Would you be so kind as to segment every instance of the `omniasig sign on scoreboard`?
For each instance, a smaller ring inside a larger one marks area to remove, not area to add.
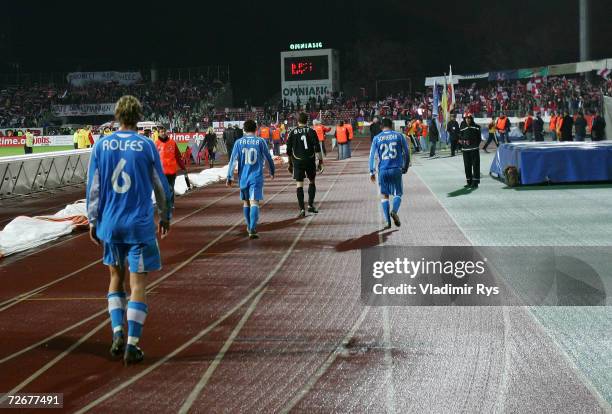
[[[295,103],[299,99],[303,105],[312,97],[316,98],[320,96],[324,98],[339,90],[339,60],[338,51],[333,49],[310,49],[301,45],[309,45],[323,46],[320,42],[292,45],[292,50],[281,52],[281,97]]]

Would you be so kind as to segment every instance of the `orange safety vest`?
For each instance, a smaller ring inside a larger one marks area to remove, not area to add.
[[[351,140],[352,140],[354,136],[352,124],[344,124],[346,129],[348,133],[348,139]]]
[[[556,130],[556,126],[557,116],[553,115],[554,116],[551,116],[549,123],[549,129],[550,131],[554,131]]]
[[[280,141],[281,139],[281,132],[279,128],[275,128],[272,132],[272,137],[273,141]]]
[[[269,139],[270,137],[270,128],[266,127],[261,127],[260,130],[260,137],[265,139]]]
[[[505,131],[506,129],[507,121],[507,117],[503,117],[505,118],[498,118],[497,122],[496,123],[496,128],[501,131]]]
[[[528,116],[530,117],[527,117],[524,124],[524,127],[525,133],[529,128],[532,125],[533,121],[532,117]]]
[[[427,137],[428,135],[428,126],[426,122],[423,122],[421,128],[422,129],[421,136],[423,137]]]
[[[559,133],[560,133],[563,123],[564,119],[563,117],[559,117],[557,120],[556,125],[556,132]]]
[[[313,126],[313,127],[317,135],[319,141],[321,142],[325,141],[325,134],[326,130],[329,131],[324,125],[320,124],[318,125]]]
[[[347,142],[348,138],[348,132],[346,127],[344,126],[337,126],[336,129],[336,137],[338,144],[344,144]]]
[[[176,174],[178,168],[176,151],[179,151],[178,157],[181,154],[174,140],[168,139],[165,143],[160,140],[155,142],[157,149],[159,153],[164,174]]]

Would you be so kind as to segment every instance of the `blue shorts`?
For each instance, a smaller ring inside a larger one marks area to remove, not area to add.
[[[144,273],[161,269],[161,260],[160,251],[156,240],[152,241],[154,242],[143,244],[107,243],[103,242],[104,252],[103,262],[105,265],[118,266],[124,265],[127,259],[130,272],[135,273]]]
[[[247,184],[246,188],[241,188],[240,196],[241,200],[254,200],[258,201],[263,200],[263,184],[264,186],[263,180],[261,181]]]
[[[381,194],[385,195],[402,196],[403,194],[403,188],[402,173],[401,169],[397,168],[391,169],[384,169],[379,171],[379,182],[380,190]]]

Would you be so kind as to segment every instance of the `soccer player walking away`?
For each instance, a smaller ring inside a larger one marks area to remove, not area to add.
[[[233,174],[235,162],[238,162],[238,171],[240,190],[240,196],[243,203],[243,210],[248,234],[250,239],[255,239],[259,238],[257,231],[257,224],[259,216],[259,203],[263,198],[263,188],[264,184],[263,167],[264,159],[267,161],[270,173],[270,178],[274,179],[275,169],[273,161],[268,149],[268,145],[264,139],[256,136],[257,126],[254,120],[246,120],[243,129],[246,134],[234,143],[228,167],[228,172],[226,184],[230,188],[233,184]]]
[[[382,120],[382,132],[375,136],[372,142],[369,161],[370,176],[371,182],[376,182],[376,158],[378,158],[378,180],[380,188],[382,209],[385,221],[385,229],[391,228],[391,217],[398,228],[401,224],[400,219],[398,214],[401,203],[401,198],[403,194],[403,188],[402,175],[408,171],[410,160],[410,155],[407,142],[403,134],[396,132],[392,130],[393,124],[392,119],[386,118]],[[390,212],[390,202],[389,197],[393,195],[393,205]]]
[[[479,147],[481,139],[481,131],[480,126],[476,125],[471,114],[468,114],[465,119],[466,121],[466,126],[461,131],[461,144],[463,149],[462,153],[464,162],[465,172],[467,183],[464,188],[478,188],[480,180],[480,160]]]
[[[309,181],[308,194],[308,212],[315,213],[319,213],[314,203],[316,192],[316,187],[315,180],[317,169],[315,155],[319,160],[318,169],[321,173],[323,169],[323,156],[319,139],[315,130],[307,126],[308,114],[301,112],[298,117],[298,126],[289,132],[287,140],[287,151],[289,162],[288,171],[292,173],[297,186],[296,191],[300,211],[298,217],[305,217],[304,192],[304,178],[308,177]]]
[[[126,365],[143,361],[144,354],[138,345],[148,311],[145,293],[147,272],[161,269],[161,261],[154,221],[154,211],[151,195],[154,191],[160,220],[157,229],[163,239],[170,229],[171,203],[171,191],[164,176],[158,152],[153,141],[137,134],[137,123],[142,117],[142,105],[134,96],[124,96],[116,103],[115,116],[121,127],[117,132],[99,139],[92,149],[88,173],[87,194],[87,209],[90,226],[90,238],[94,243],[103,245],[103,263],[110,268],[110,281],[108,295],[108,306],[113,334],[113,339],[110,352],[113,357],[122,356]],[[131,294],[128,303],[125,288],[126,269],[130,272],[129,278]],[[123,323],[127,308],[128,331],[126,345]]]

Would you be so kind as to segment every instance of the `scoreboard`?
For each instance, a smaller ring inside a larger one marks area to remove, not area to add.
[[[281,97],[295,103],[299,97],[302,105],[312,97],[316,98],[320,96],[324,98],[339,90],[339,64],[338,52],[333,49],[300,49],[303,44],[291,45],[294,50],[281,52]],[[310,43],[304,45],[321,45],[321,43]]]

